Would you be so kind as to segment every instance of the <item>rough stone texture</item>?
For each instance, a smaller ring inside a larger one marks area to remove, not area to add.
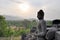
[[[41,37],[38,38],[36,34],[35,36],[36,32],[36,30],[33,26],[33,29],[31,29],[31,33],[27,34],[26,40],[44,40],[44,38],[43,37],[39,38]]]
[[[27,38],[27,40],[44,40],[44,38],[43,38],[31,37],[32,38]]]
[[[24,40],[44,40],[44,38],[37,38],[34,34],[36,33],[35,32],[28,34],[27,37],[26,36]],[[60,40],[60,31],[57,31],[55,35],[55,39],[53,40]],[[34,31],[36,30],[32,30],[30,31]],[[33,29],[34,29],[34,28],[33,27]]]
[[[55,39],[58,40],[60,40],[60,31],[57,31],[55,35]]]

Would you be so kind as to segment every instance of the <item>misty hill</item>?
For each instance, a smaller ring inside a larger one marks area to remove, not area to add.
[[[21,17],[11,16],[7,15],[3,15],[6,19],[7,20],[13,20],[11,21],[16,20],[23,20],[23,18]]]

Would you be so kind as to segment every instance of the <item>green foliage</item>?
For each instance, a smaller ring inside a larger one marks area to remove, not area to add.
[[[10,26],[14,26],[12,25],[19,27],[23,27],[30,28],[37,25],[37,24],[36,20],[31,20],[33,21],[27,20],[26,19],[22,21],[7,21],[9,27]]]
[[[33,21],[27,20],[26,19],[22,21],[7,21],[4,19],[6,18],[0,15],[0,37],[4,37],[13,36],[18,36],[29,33],[30,32],[30,28],[35,27],[37,24],[36,20],[31,20]],[[11,29],[10,26],[23,27],[26,29],[21,29],[17,30]],[[45,22],[48,24],[46,25],[52,25],[52,22],[50,21]],[[7,25],[8,25],[8,26],[7,27]]]
[[[32,27],[36,27],[37,23],[36,20],[32,20],[31,23]]]
[[[52,24],[52,21],[46,21],[46,25],[49,26],[53,25]]]
[[[0,36],[6,36],[7,28],[7,24],[5,20],[5,17],[4,17],[0,15]]]
[[[11,34],[9,33],[11,32],[8,33],[10,37],[10,35],[12,34],[14,36],[19,36],[23,34],[26,34],[30,32],[30,28],[36,25],[36,23],[37,25],[36,20],[31,20],[33,21],[27,20],[26,19],[22,21],[7,21],[9,27],[10,26],[14,26],[12,25],[19,27],[24,27],[26,29],[20,30],[14,30],[16,31],[11,30],[10,31],[12,31]]]
[[[24,29],[22,30],[14,31],[13,34],[13,36],[19,36],[25,34],[26,34],[31,31],[28,29]]]
[[[1,14],[0,17],[0,19],[3,20],[5,19],[5,16],[4,18]]]
[[[0,15],[0,37],[7,37],[12,35],[13,33],[11,29],[7,26],[7,21],[6,23],[5,17],[4,17]]]

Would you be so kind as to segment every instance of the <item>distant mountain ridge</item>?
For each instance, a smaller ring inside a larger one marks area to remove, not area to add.
[[[7,20],[23,20],[23,18],[21,17],[12,16],[8,15],[3,15],[6,19]]]

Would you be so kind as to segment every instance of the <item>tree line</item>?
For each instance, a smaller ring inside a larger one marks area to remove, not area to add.
[[[31,28],[36,26],[38,22],[36,21],[38,20],[31,20],[33,21],[29,20],[25,19],[26,20],[18,21],[13,21],[5,20],[5,17],[1,15],[0,16],[0,37],[4,37],[15,36],[19,36],[23,34],[25,34],[29,32]],[[11,29],[10,26],[23,27],[26,29],[15,30]],[[50,25],[51,25],[51,21],[48,21],[47,24]]]

